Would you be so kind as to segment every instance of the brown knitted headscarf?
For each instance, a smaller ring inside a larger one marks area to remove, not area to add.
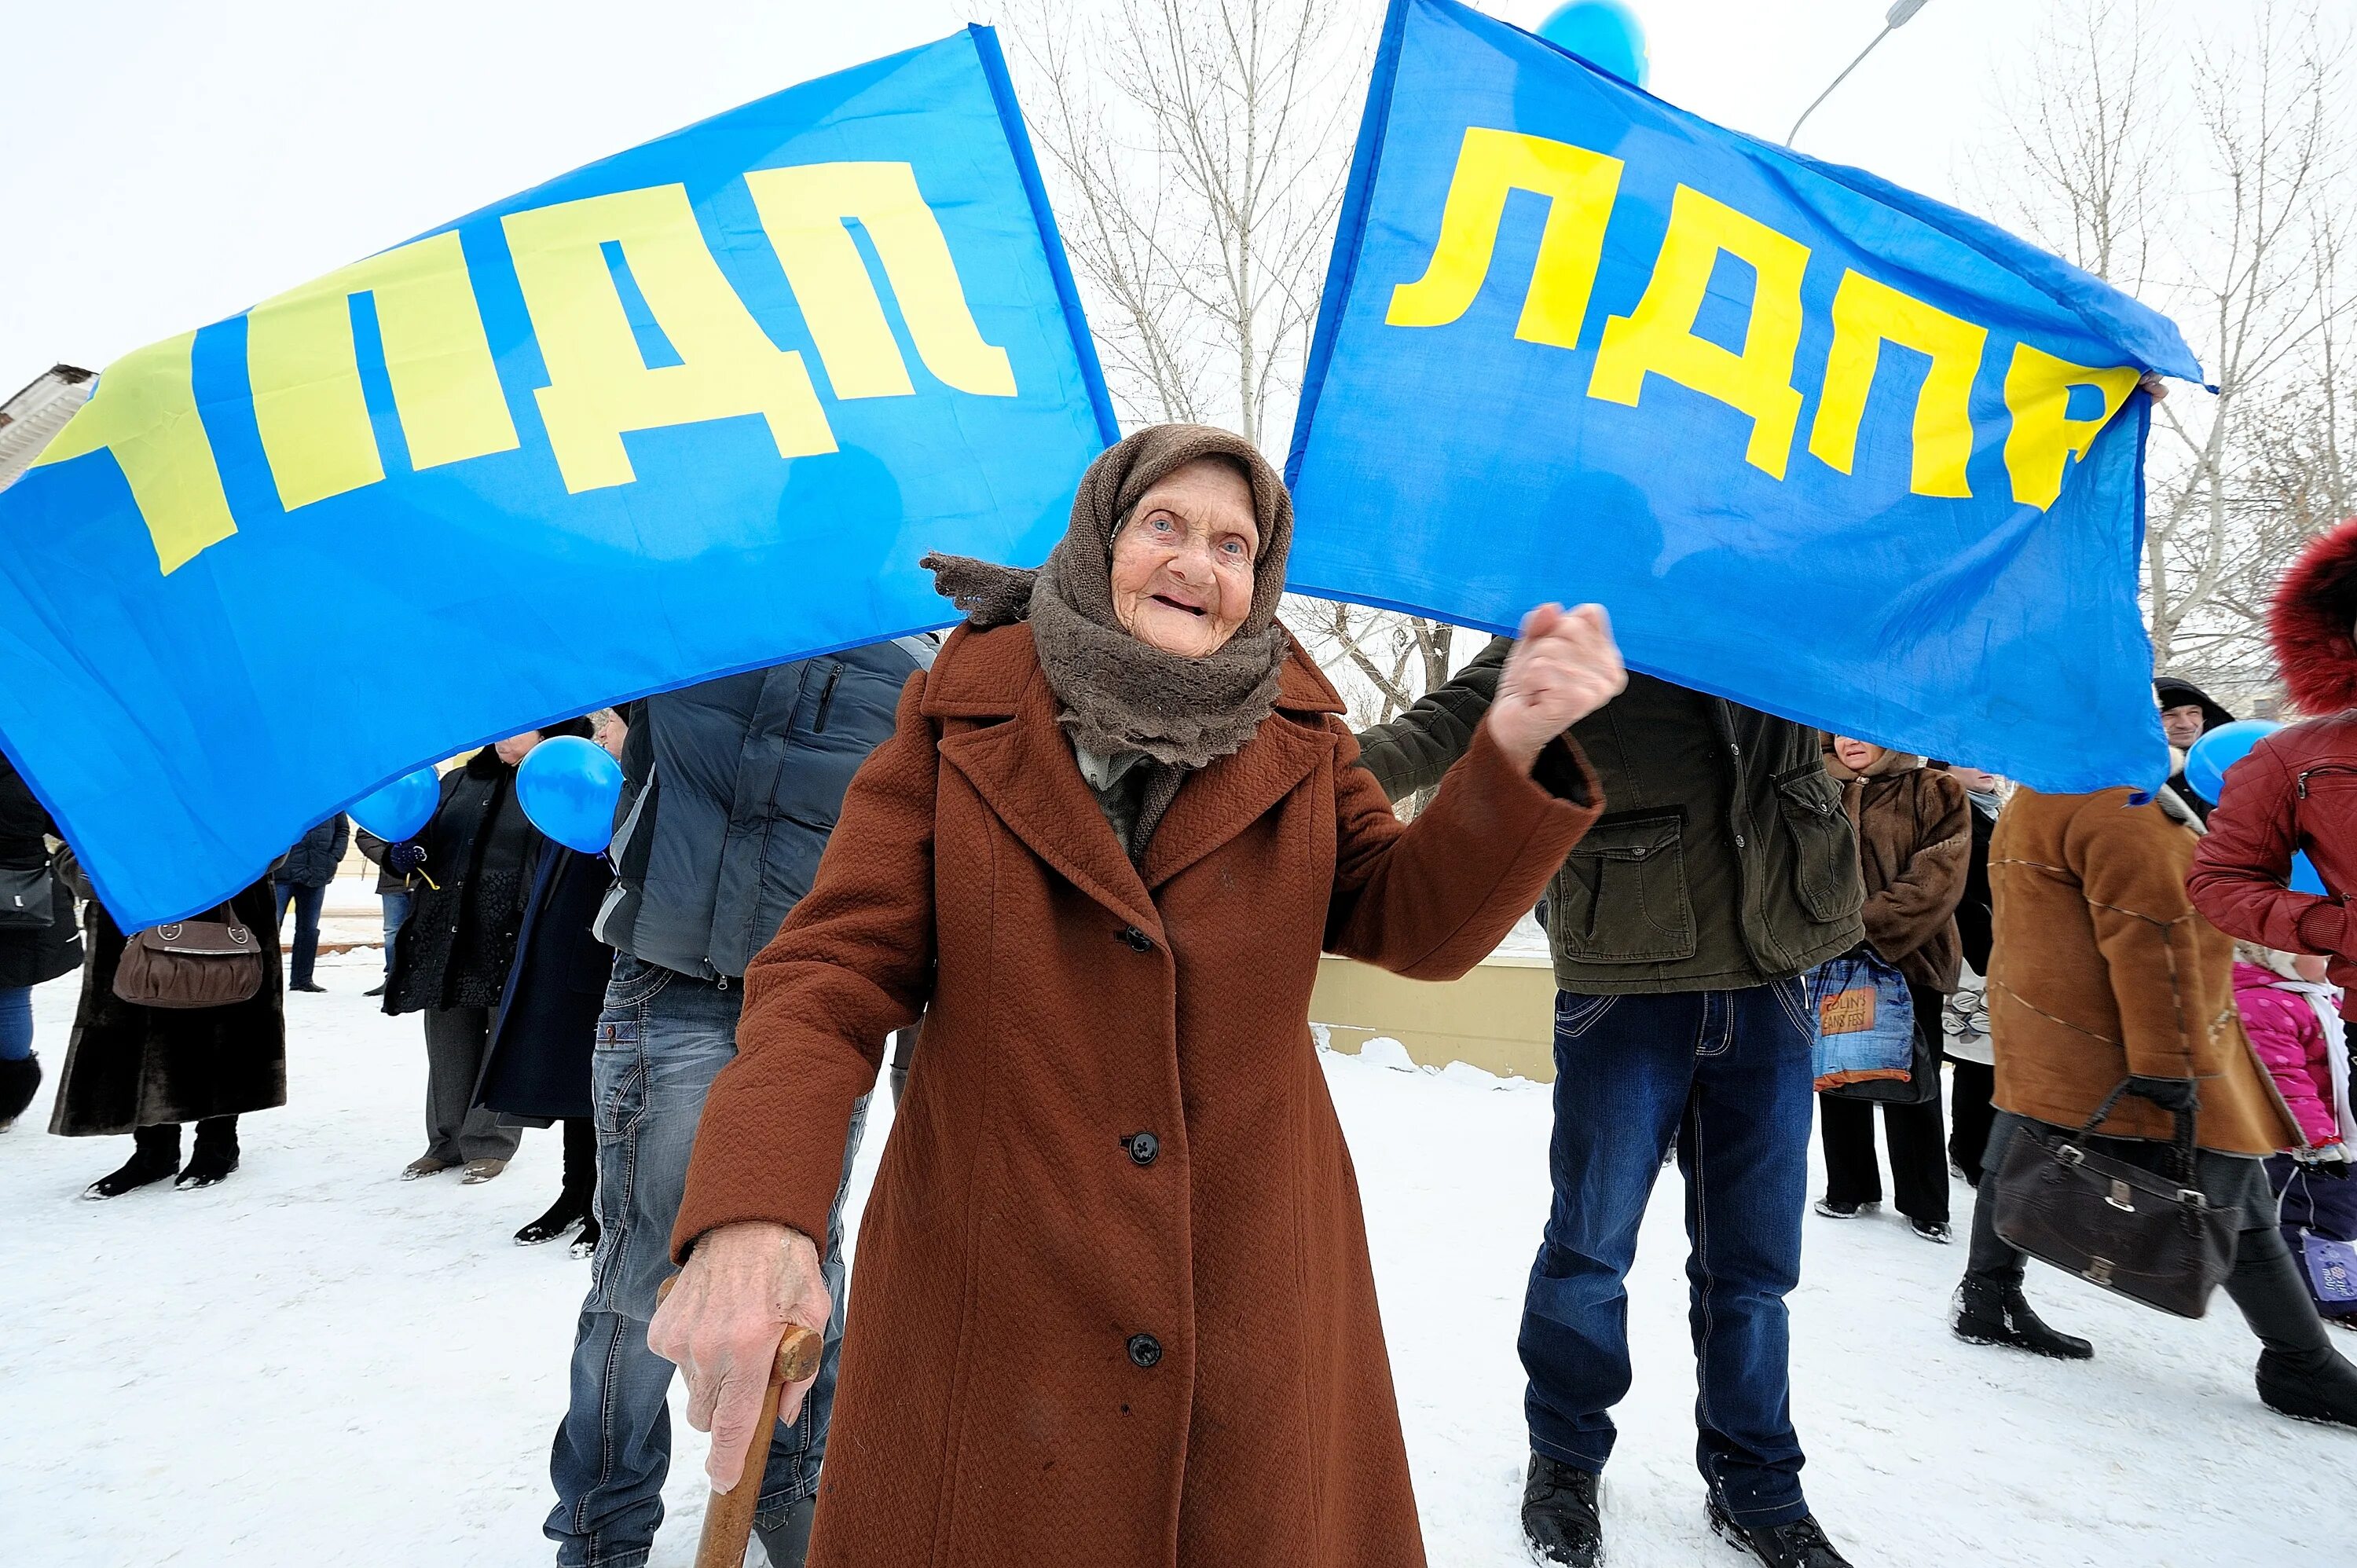
[[[1060,703],[1060,719],[1077,746],[1103,757],[1140,751],[1160,763],[1191,769],[1242,748],[1274,708],[1289,640],[1276,618],[1292,527],[1291,499],[1280,478],[1253,446],[1231,433],[1200,425],[1167,424],[1142,429],[1099,456],[1079,484],[1067,533],[1036,573],[933,553],[920,562],[974,626],[987,628],[1028,618],[1044,673]],[[1260,538],[1251,612],[1228,642],[1207,657],[1189,658],[1162,650],[1130,635],[1114,613],[1109,581],[1113,538],[1143,495],[1157,481],[1188,463],[1204,457],[1228,459],[1242,468],[1249,480]]]

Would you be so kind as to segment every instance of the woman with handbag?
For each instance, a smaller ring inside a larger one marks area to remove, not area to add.
[[[2088,1278],[2186,1316],[2199,1316],[2208,1285],[2220,1282],[2262,1343],[2256,1391],[2268,1406],[2293,1416],[2357,1426],[2357,1369],[2335,1352],[2281,1235],[2264,1159],[2299,1142],[2299,1132],[2248,1043],[2233,1001],[2233,942],[2195,911],[2184,887],[2201,823],[2170,790],[2140,806],[2126,787],[2080,795],[2049,795],[2021,788],[2008,803],[1993,837],[1994,949],[1987,987],[1997,1104],[1954,1328],[1960,1338],[2079,1360],[2093,1354],[2088,1341],[2055,1332],[2038,1318],[2022,1294],[2025,1256],[2005,1239],[2073,1230]],[[2094,1172],[2114,1202],[2066,1209],[2076,1173]],[[2215,1260],[2195,1255],[2210,1240],[2219,1243]]]
[[[135,1149],[127,1163],[85,1189],[85,1197],[105,1200],[175,1175],[179,1189],[210,1187],[238,1169],[238,1115],[285,1104],[285,1025],[274,890],[266,872],[228,904],[201,917],[125,935],[95,897],[87,904],[89,962],[49,1129],[62,1136],[133,1134]],[[194,1149],[185,1167],[180,1166],[181,1122],[198,1123]]]
[[[1845,807],[1854,827],[1866,895],[1862,913],[1868,946],[1904,977],[1914,1006],[1914,1068],[1904,1084],[1878,1079],[1819,1093],[1821,1133],[1828,1183],[1816,1212],[1829,1218],[1850,1219],[1883,1197],[1875,1145],[1874,1104],[1880,1102],[1889,1138],[1894,1200],[1920,1238],[1944,1244],[1950,1238],[1950,1194],[1938,1080],[1943,1004],[1961,972],[1961,946],[1954,915],[1964,889],[1972,844],[1971,811],[1963,786],[1945,771],[1927,769],[1921,758],[1839,736],[1825,742],[1825,769],[1842,784]]]
[[[30,1104],[43,1076],[33,1048],[32,987],[72,972],[84,957],[72,896],[65,877],[58,875],[48,840],[55,830],[42,807],[5,757],[0,755],[0,1133],[7,1130]]]

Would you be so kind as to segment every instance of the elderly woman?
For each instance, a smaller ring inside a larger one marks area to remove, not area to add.
[[[1309,1036],[1307,1008],[1321,949],[1438,980],[1470,969],[1529,907],[1602,806],[1587,766],[1557,737],[1624,682],[1601,611],[1533,611],[1481,733],[1413,826],[1397,822],[1340,716],[1343,704],[1275,621],[1292,520],[1282,482],[1247,442],[1213,429],[1168,425],[1137,433],[1100,457],[1078,489],[1069,532],[1036,576],[964,561],[928,561],[970,618],[902,697],[898,730],[856,776],[813,889],[748,972],[738,1059],[718,1077],[705,1112],[673,1244],[684,1272],[648,1338],[685,1370],[693,1424],[713,1431],[712,1479],[736,1484],[770,1356],[785,1325],[827,1320],[818,1261],[854,1101],[873,1084],[886,1036],[929,1008],[900,1112],[860,1230],[858,1283],[809,1562],[832,1568],[910,1564],[1421,1564],[1424,1555],[1351,1163]]]
[[[1946,771],[1926,768],[1922,758],[1845,736],[1829,736],[1824,744],[1825,768],[1842,785],[1844,804],[1855,832],[1866,894],[1862,917],[1872,950],[1901,972],[1913,1000],[1918,1066],[1931,1064],[1931,1081],[1909,1084],[1918,1099],[1883,1101],[1896,1204],[1919,1237],[1942,1245],[1951,1240],[1949,1186],[1937,1075],[1945,998],[1956,988],[1963,963],[1956,912],[1968,879],[1973,843],[1972,811],[1964,787]],[[1828,1186],[1816,1211],[1829,1218],[1849,1219],[1882,1200],[1871,1101],[1846,1091],[1819,1095],[1821,1134]]]

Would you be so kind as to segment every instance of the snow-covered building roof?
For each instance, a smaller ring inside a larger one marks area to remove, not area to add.
[[[0,404],[0,490],[5,490],[36,458],[89,398],[94,380],[92,371],[59,363]]]

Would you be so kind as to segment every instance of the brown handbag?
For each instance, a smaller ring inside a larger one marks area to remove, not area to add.
[[[262,990],[265,972],[259,941],[252,929],[239,921],[228,905],[222,905],[207,919],[174,922],[138,931],[128,939],[112,984],[116,996],[128,1004],[163,1009],[197,1009],[229,1005],[251,1000]]]
[[[2233,1266],[2240,1211],[2212,1206],[2195,1183],[2194,1112],[2179,1112],[2173,1145],[2175,1178],[2090,1150],[2083,1145],[2129,1087],[2123,1081],[2079,1132],[2016,1130],[1985,1200],[1994,1202],[1996,1232],[2007,1245],[2105,1288],[2177,1316],[2202,1317],[2210,1296]]]

